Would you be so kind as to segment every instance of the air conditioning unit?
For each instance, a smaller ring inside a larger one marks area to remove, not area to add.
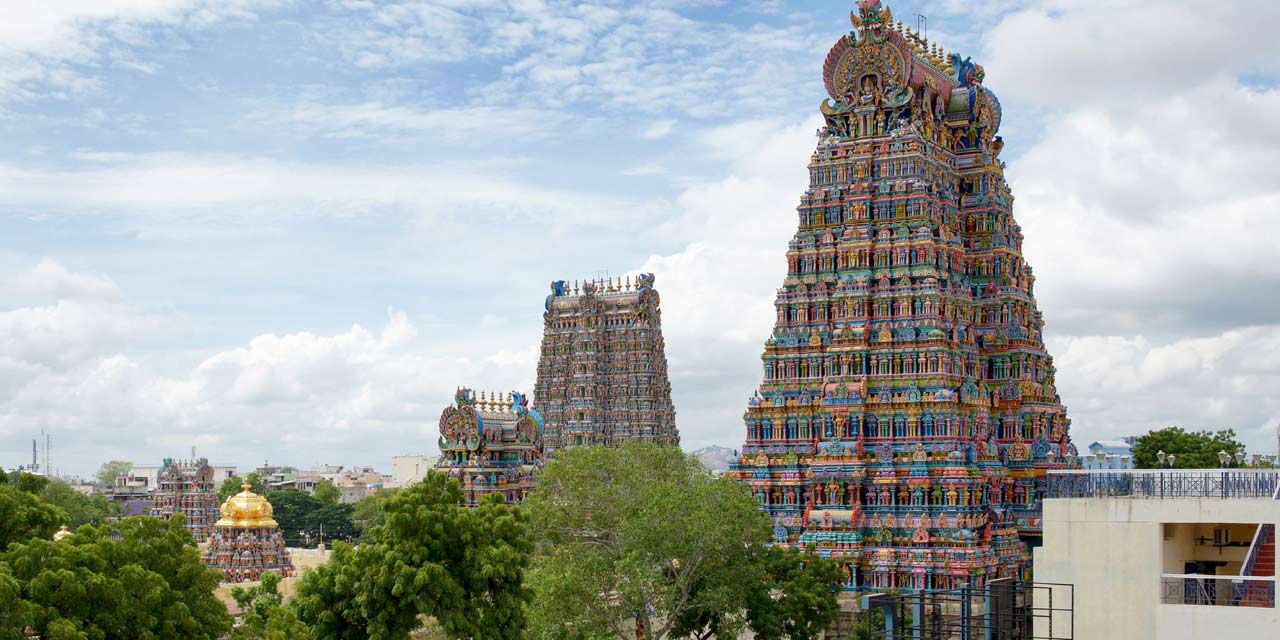
[[[1214,527],[1214,546],[1225,546],[1230,544],[1230,530],[1226,527]]]

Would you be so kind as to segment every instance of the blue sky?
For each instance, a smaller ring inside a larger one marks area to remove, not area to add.
[[[740,444],[744,400],[758,383],[758,362],[818,123],[822,59],[848,25],[849,1],[741,1],[327,0],[17,0],[0,34],[0,337],[0,466],[17,465],[41,427],[54,432],[56,467],[86,474],[108,457],[150,461],[190,450],[227,462],[387,464],[395,453],[433,452],[437,417],[458,385],[503,390],[532,388],[543,298],[552,279],[657,272],[678,416],[686,447]],[[933,38],[978,60],[1004,106],[1005,155],[1063,394],[1080,444],[1167,424],[1236,428],[1256,452],[1274,452],[1280,385],[1280,220],[1280,93],[1276,91],[1279,8],[1249,2],[1221,3],[1211,13],[1190,1],[949,0],[889,3],[901,20],[927,13]]]

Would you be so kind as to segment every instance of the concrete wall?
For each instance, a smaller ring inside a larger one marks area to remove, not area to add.
[[[1170,560],[1178,566],[1165,566],[1165,552],[1217,559],[1217,548],[1194,544],[1193,538],[1203,530],[1190,526],[1174,527],[1172,541],[1164,541],[1164,523],[1230,523],[1251,524],[1280,522],[1280,501],[1261,499],[1115,499],[1052,499],[1044,501],[1044,545],[1034,551],[1034,578],[1035,582],[1074,584],[1075,640],[1104,640],[1112,638],[1130,640],[1205,640],[1225,638],[1280,637],[1280,609],[1171,605],[1161,604],[1160,573],[1182,573],[1182,560]],[[1222,560],[1233,559],[1240,550],[1224,548]]]

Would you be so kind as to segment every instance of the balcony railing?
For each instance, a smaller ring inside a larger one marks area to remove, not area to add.
[[[1222,470],[1116,470],[1048,471],[1047,498],[1114,498],[1118,497],[1141,498],[1272,498],[1280,487],[1280,470],[1226,469]]]
[[[1196,574],[1162,574],[1161,579],[1163,604],[1275,608],[1275,577],[1239,576],[1211,576]]]

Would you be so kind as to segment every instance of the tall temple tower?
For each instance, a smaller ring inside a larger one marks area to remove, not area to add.
[[[544,448],[548,454],[568,446],[598,444],[617,446],[631,438],[670,445],[679,445],[661,327],[660,301],[652,274],[643,274],[634,279],[605,279],[570,285],[564,281],[553,282],[545,307],[545,324],[535,392],[535,407],[545,422]]]
[[[1034,276],[1021,254],[1022,233],[1011,212],[1013,199],[1003,174],[1000,102],[982,83],[985,70],[904,28],[878,0],[859,0],[852,33],[838,40],[823,66],[828,99],[820,107],[826,121],[809,164],[811,181],[798,209],[799,227],[787,251],[788,275],[776,298],[777,323],[763,353],[763,383],[744,414],[748,437],[733,472],[748,483],[774,522],[777,544],[816,546],[821,554],[843,561],[850,589],[946,589],[1029,573],[1030,555],[1025,537],[1038,537],[1045,470],[1070,464],[1076,453],[1068,437],[1069,422],[1054,386],[1054,366],[1041,338],[1044,323],[1033,296]]]

